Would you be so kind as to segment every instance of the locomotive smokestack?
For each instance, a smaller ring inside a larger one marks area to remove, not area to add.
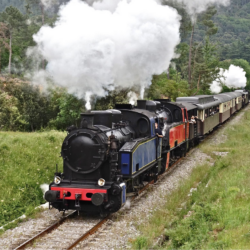
[[[93,128],[94,114],[88,113],[85,113],[81,114],[81,128]]]

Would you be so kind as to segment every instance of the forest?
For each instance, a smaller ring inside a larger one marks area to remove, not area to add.
[[[66,0],[55,1],[48,9],[42,0],[1,0],[0,5],[0,117],[1,130],[26,131],[41,131],[49,129],[65,130],[67,126],[78,123],[81,112],[85,111],[85,100],[68,93],[67,89],[55,86],[51,81],[48,88],[45,92],[41,86],[31,84],[27,73],[38,67],[45,70],[47,64],[46,60],[41,60],[39,65],[35,65],[33,59],[27,55],[28,48],[35,46],[33,37],[43,25],[53,26],[57,18],[57,13],[60,5],[69,1]],[[173,59],[168,70],[160,75],[153,75],[151,86],[144,91],[146,99],[161,98],[170,98],[174,100],[179,96],[202,94],[211,94],[210,84],[219,77],[220,69],[228,69],[231,64],[242,67],[246,73],[247,82],[246,89],[250,90],[250,36],[248,32],[250,28],[250,0],[231,0],[230,6],[221,7],[211,6],[205,11],[199,14],[194,24],[185,9],[174,1],[169,1],[165,4],[175,7],[182,18],[180,30],[181,41],[176,50],[178,58]],[[128,92],[137,90],[132,88],[108,90],[105,98],[92,98],[92,109],[106,109],[113,108],[116,103],[128,102]],[[223,85],[222,91],[232,91],[227,86]]]

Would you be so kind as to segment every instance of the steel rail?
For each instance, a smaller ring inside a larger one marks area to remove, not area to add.
[[[75,211],[72,212],[63,217],[59,220],[54,223],[50,226],[48,227],[44,230],[31,238],[27,240],[13,250],[17,250],[22,249],[25,247],[29,244],[33,243],[36,239],[43,236],[44,234],[49,233],[53,230],[60,226],[65,220],[71,216],[72,216],[77,212]]]
[[[110,215],[108,216],[107,217],[103,219],[99,222],[92,228],[85,233],[72,243],[67,249],[68,250],[72,249],[73,248],[80,242],[84,240],[89,237],[89,236],[93,234],[110,218]]]
[[[110,217],[110,215],[109,215],[98,223],[92,228],[81,236],[67,248],[65,249],[69,250],[72,249],[80,242],[86,239],[91,235],[95,233]],[[159,176],[158,175],[158,180],[162,179],[162,178],[171,173],[174,168],[184,157],[183,157],[179,159],[169,167],[167,171],[163,173]],[[152,181],[146,184],[143,188],[139,190],[138,194],[132,197],[131,200],[132,201],[140,194],[144,191],[150,186],[148,185],[154,184],[155,182],[153,179]],[[188,154],[189,153],[185,154],[188,155]]]

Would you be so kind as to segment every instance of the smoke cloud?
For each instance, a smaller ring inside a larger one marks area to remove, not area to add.
[[[233,65],[230,65],[229,70],[226,70],[223,75],[224,75],[225,79],[225,85],[230,88],[238,88],[245,87],[246,85],[247,80],[245,76],[246,74],[246,73],[241,67]]]
[[[100,97],[106,96],[107,92],[116,88],[135,88],[144,94],[144,88],[151,84],[152,75],[162,73],[169,67],[170,61],[174,56],[174,51],[176,46],[180,41],[179,33],[180,21],[180,17],[175,9],[158,4],[155,0],[111,1],[94,2],[93,7],[79,0],[72,0],[66,5],[61,6],[58,19],[53,27],[43,26],[38,33],[34,35],[34,39],[37,44],[36,50],[47,60],[48,64],[46,69],[47,75],[49,75],[57,85],[67,88],[69,92],[87,100],[93,95]],[[113,6],[113,12],[101,9],[111,8]],[[116,2],[116,5],[106,5]]]
[[[129,102],[131,105],[135,105],[136,101],[137,103],[138,98],[137,94],[135,92],[131,91],[129,93],[128,91],[127,97],[129,98]]]
[[[212,93],[217,94],[221,92],[222,90],[222,88],[221,83],[219,79],[216,79],[215,82],[214,80],[210,86],[210,89]]]
[[[215,5],[219,6],[220,5],[226,6],[230,4],[230,0],[174,0],[176,2],[177,2],[183,5],[191,17],[193,22],[197,21],[196,20],[197,14],[201,13],[206,10],[209,6]],[[173,0],[165,0],[165,2],[172,1],[173,1]]]
[[[40,187],[43,193],[43,198],[44,196],[47,190],[48,192],[49,188],[49,185],[47,184],[41,184]]]
[[[220,69],[220,73],[221,77],[220,79],[216,79],[210,86],[210,90],[214,93],[220,93],[222,89],[222,84],[223,84],[229,88],[235,88],[235,89],[239,88],[243,88],[246,86],[247,80],[245,74],[246,76],[246,73],[241,67],[233,65],[230,65],[230,66],[228,70]]]
[[[103,0],[101,1],[97,1],[92,4],[92,7],[97,10],[108,10],[112,12],[114,12],[115,11],[117,7],[119,2],[121,2],[121,0]]]

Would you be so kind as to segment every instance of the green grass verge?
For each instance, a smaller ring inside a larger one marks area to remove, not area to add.
[[[200,145],[200,149],[214,158],[215,162],[213,168],[206,164],[202,166],[198,166],[192,173],[189,179],[184,182],[180,187],[169,196],[166,197],[167,203],[164,208],[159,208],[152,216],[148,223],[138,226],[138,228],[143,234],[132,242],[134,249],[160,248],[165,249],[250,249],[250,156],[249,152],[250,136],[250,112],[248,109],[245,113],[240,122],[226,129],[227,141],[219,145],[211,145],[208,140]],[[223,157],[219,157],[213,154],[212,151],[229,152],[227,156]],[[161,246],[158,245],[154,246],[157,237],[163,236],[164,240]],[[192,196],[188,196],[190,189],[196,187],[198,184],[197,191],[192,193]]]
[[[0,132],[0,227],[24,214],[29,215],[33,213],[35,207],[45,202],[40,186],[42,184],[47,183],[49,184],[53,179],[56,163],[62,171],[62,160],[60,157],[59,159],[62,141],[65,137],[66,133],[54,131],[49,132],[24,133],[16,132]]]

